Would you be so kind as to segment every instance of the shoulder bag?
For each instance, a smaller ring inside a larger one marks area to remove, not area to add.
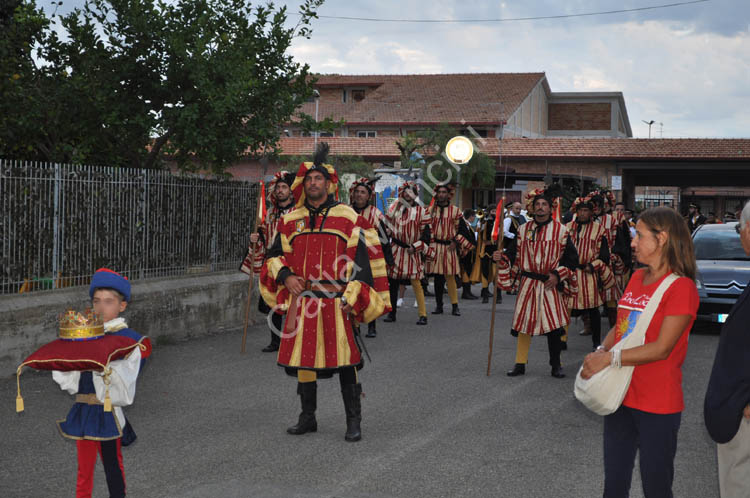
[[[588,379],[582,379],[581,374],[583,367],[582,365],[576,377],[574,388],[575,397],[588,408],[599,415],[608,415],[615,412],[621,405],[631,382],[634,366],[624,366],[620,367],[608,366]],[[618,342],[610,351],[630,349],[644,344],[646,332],[665,292],[678,277],[672,273],[663,280],[654,292],[644,310],[638,318],[633,331],[626,337]]]

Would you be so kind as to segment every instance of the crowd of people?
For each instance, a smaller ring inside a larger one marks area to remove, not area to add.
[[[462,287],[464,299],[472,299],[471,283],[481,283],[483,300],[506,293],[517,295],[510,333],[517,338],[515,363],[508,376],[525,375],[532,336],[546,336],[552,377],[564,378],[561,360],[572,316],[584,317],[593,351],[585,356],[579,377],[589,380],[606,369],[632,368],[632,374],[619,407],[603,418],[604,497],[628,497],[633,469],[638,454],[644,497],[672,497],[674,463],[684,403],[681,369],[687,355],[688,337],[699,306],[691,231],[700,222],[697,209],[686,220],[670,207],[657,207],[643,211],[635,223],[610,192],[594,191],[575,200],[566,218],[553,216],[561,195],[555,185],[529,192],[524,216],[520,201],[504,206],[502,221],[452,206],[453,185],[438,184],[430,206],[418,204],[419,186],[407,181],[398,189],[398,199],[383,214],[371,204],[376,178],[360,178],[351,186],[348,205],[335,200],[339,176],[326,159],[326,147],[320,147],[312,161],[303,163],[297,172],[278,172],[271,185],[271,208],[253,236],[241,269],[250,275],[259,274],[260,294],[259,310],[267,314],[272,339],[264,351],[277,353],[277,363],[296,379],[302,409],[297,422],[286,431],[297,436],[317,431],[317,380],[338,374],[346,422],[345,441],[361,440],[362,386],[359,375],[368,351],[359,327],[368,323],[368,338],[377,337],[375,321],[386,314],[385,322],[396,322],[400,288],[411,284],[417,301],[419,326],[427,325],[426,278],[434,279],[435,315],[443,314],[444,285],[452,305],[451,314],[459,318],[458,287]],[[129,327],[122,315],[131,299],[129,280],[110,269],[100,269],[93,276],[89,292],[101,331],[85,340],[114,335],[138,346],[100,371],[69,369],[52,373],[60,388],[76,396],[74,405],[58,426],[63,436],[77,441],[78,464],[76,497],[91,497],[96,459],[102,459],[110,496],[126,496],[122,449],[137,438],[122,409],[133,403],[137,377],[151,351],[148,341]],[[750,285],[746,287],[724,323],[704,402],[704,420],[710,436],[716,443],[721,498],[750,497],[750,336],[745,329],[750,316]],[[737,230],[745,253],[750,254],[750,202],[739,212]],[[617,345],[635,331],[643,334],[643,344],[625,349]],[[601,334],[602,310],[609,323],[609,332]],[[17,410],[24,410],[19,390]]]
[[[346,417],[346,441],[361,440],[360,370],[367,352],[359,327],[368,323],[367,338],[377,337],[376,319],[384,315],[386,324],[396,322],[403,288],[413,286],[419,326],[427,325],[428,278],[434,280],[435,315],[444,314],[444,295],[447,289],[453,316],[459,317],[459,286],[462,299],[502,300],[502,293],[517,295],[510,333],[518,339],[514,365],[507,376],[525,375],[532,336],[546,336],[552,378],[565,378],[560,356],[566,348],[571,317],[580,316],[585,324],[582,334],[592,336],[592,352],[585,357],[580,375],[587,379],[606,368],[635,367],[632,379],[620,408],[604,419],[604,497],[628,496],[636,453],[640,453],[640,468],[645,497],[670,497],[678,432],[683,408],[681,368],[687,353],[688,335],[697,314],[698,296],[695,285],[695,263],[689,225],[673,208],[661,207],[643,211],[637,220],[609,191],[594,191],[577,199],[563,219],[555,219],[561,192],[555,185],[529,192],[525,207],[519,201],[506,205],[499,223],[490,214],[462,211],[451,203],[454,185],[437,184],[429,207],[418,202],[418,185],[406,181],[398,190],[398,197],[383,214],[371,204],[377,178],[360,178],[351,186],[348,206],[334,199],[338,177],[321,148],[312,162],[302,164],[297,173],[278,172],[271,188],[272,208],[252,244],[242,269],[260,273],[261,309],[270,309],[273,341],[263,351],[278,351],[277,363],[297,379],[301,405],[300,420],[286,431],[298,435],[316,431],[317,379],[339,375]],[[748,496],[724,489],[747,491],[747,430],[738,429],[741,417],[750,418],[750,375],[737,352],[722,339],[706,403],[706,423],[720,428],[719,447],[722,496]],[[660,295],[656,312],[648,314],[644,345],[625,350],[613,347],[633,331],[652,296],[669,275],[668,288]],[[750,206],[740,235],[750,253]],[[747,340],[738,332],[732,339],[749,351]],[[482,283],[481,296],[472,295],[471,284]],[[737,430],[723,430],[728,416]],[[602,335],[603,316],[610,328]],[[730,417],[724,409],[729,404],[733,411]],[[731,378],[731,390],[722,381]]]

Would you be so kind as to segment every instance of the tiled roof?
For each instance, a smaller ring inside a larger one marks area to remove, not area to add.
[[[400,152],[396,144],[397,137],[360,138],[354,137],[320,137],[317,141],[329,143],[330,155],[351,155],[371,157],[400,157]],[[312,155],[314,148],[314,137],[282,137],[280,141],[281,155]]]
[[[750,139],[640,139],[618,138],[541,138],[537,139],[515,138],[504,139],[501,145],[498,139],[488,138],[479,143],[479,149],[490,156],[497,157],[501,149],[503,157],[514,159],[558,158],[581,159],[639,160],[750,160]],[[396,158],[400,157],[400,152],[396,144],[397,137],[359,138],[354,137],[331,137],[317,139],[329,143],[332,155],[352,155],[368,157]],[[312,155],[314,141],[313,137],[285,137],[280,140],[281,155]]]
[[[318,114],[320,119],[331,117],[336,120],[343,119],[351,124],[400,123],[407,124],[420,124],[457,123],[464,121],[468,124],[498,124],[512,114],[540,80],[545,77],[544,73],[479,73],[471,74],[385,75],[321,75],[316,84],[321,88],[379,85],[360,102],[330,102],[320,99]],[[308,102],[303,105],[301,110],[310,115],[315,115],[315,102]]]
[[[750,139],[706,139],[696,138],[674,139],[591,138],[542,138],[536,139],[510,138],[503,141],[502,146],[503,157],[512,158],[583,158],[625,160],[750,160]]]

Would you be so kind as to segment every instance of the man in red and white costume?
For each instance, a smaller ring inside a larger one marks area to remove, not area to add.
[[[270,248],[277,233],[279,224],[283,215],[295,209],[295,204],[291,189],[296,174],[283,170],[275,173],[273,180],[269,184],[269,198],[272,204],[265,218],[257,228],[257,232],[250,235],[250,246],[247,254],[240,267],[240,271],[249,275],[260,274],[267,252]],[[271,336],[271,342],[261,350],[264,352],[276,352],[279,348],[282,323],[282,315],[278,313],[271,313],[271,309],[265,302],[261,296],[258,303],[258,311],[271,319],[269,325]],[[259,199],[259,202],[265,202],[265,199]]]
[[[419,318],[416,325],[426,325],[427,321],[424,291],[420,280],[424,277],[424,269],[423,256],[430,256],[430,215],[429,210],[415,202],[418,195],[417,184],[411,181],[406,181],[398,188],[398,198],[390,207],[386,219],[387,226],[391,233],[391,247],[394,263],[389,269],[388,275],[389,279],[391,311],[385,321],[395,323],[399,285],[411,284],[415,294],[418,308]]]
[[[453,184],[444,183],[436,185],[434,192],[434,205],[430,208],[431,228],[431,238],[430,247],[434,252],[434,256],[426,261],[426,274],[434,276],[436,303],[436,308],[433,314],[443,314],[443,286],[446,285],[452,305],[452,315],[459,316],[458,299],[456,275],[460,275],[460,255],[474,248],[473,239],[469,227],[464,221],[461,209],[450,203],[455,188]]]
[[[527,196],[527,211],[533,214],[534,218],[519,227],[516,261],[511,265],[508,256],[497,250],[492,257],[498,264],[497,288],[507,290],[512,289],[516,280],[520,279],[520,285],[516,302],[511,334],[518,337],[515,367],[507,372],[508,376],[524,375],[532,336],[543,335],[547,337],[552,377],[564,378],[560,360],[561,338],[569,321],[568,309],[564,294],[570,295],[578,291],[574,271],[578,264],[578,255],[564,225],[552,219],[551,213],[561,192],[558,186],[553,185],[548,188],[531,191]]]
[[[351,207],[370,224],[369,225],[377,231],[385,260],[388,268],[393,267],[393,258],[386,229],[385,218],[381,211],[377,207],[371,203],[374,195],[374,188],[379,177],[372,179],[363,177],[353,182],[349,190],[349,198]],[[373,338],[377,335],[375,319],[368,324],[368,331],[365,337]]]
[[[593,221],[593,206],[588,198],[577,198],[573,205],[576,215],[574,220],[566,224],[566,228],[577,250],[579,261],[575,271],[578,285],[578,292],[566,298],[572,316],[588,315],[591,328],[593,345],[594,349],[601,344],[601,319],[598,308],[603,304],[603,295],[606,289],[614,285],[614,277],[609,266],[610,256],[605,227]]]
[[[624,276],[630,266],[625,263],[631,258],[630,245],[630,234],[629,229],[625,230],[624,222],[624,216],[610,212],[614,206],[615,202],[614,194],[610,191],[597,191],[590,192],[587,197],[593,205],[594,219],[603,226],[605,230],[611,256],[609,266],[616,279],[614,285],[602,291],[604,304],[606,304],[608,321],[611,328],[615,325],[617,313],[617,303],[621,297],[626,284]]]

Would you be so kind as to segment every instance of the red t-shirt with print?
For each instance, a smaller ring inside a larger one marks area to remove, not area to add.
[[[663,295],[662,299],[646,331],[645,343],[656,342],[665,316],[688,315],[692,317],[669,356],[663,360],[653,362],[635,367],[630,385],[623,402],[624,406],[652,413],[665,414],[681,412],[684,408],[681,367],[686,356],[688,343],[689,332],[695,319],[699,303],[699,298],[694,281],[686,277],[679,277]],[[645,270],[641,269],[633,274],[618,305],[615,329],[615,343],[633,331],[636,321],[648,303],[650,298],[666,275],[650,285],[643,285]]]

